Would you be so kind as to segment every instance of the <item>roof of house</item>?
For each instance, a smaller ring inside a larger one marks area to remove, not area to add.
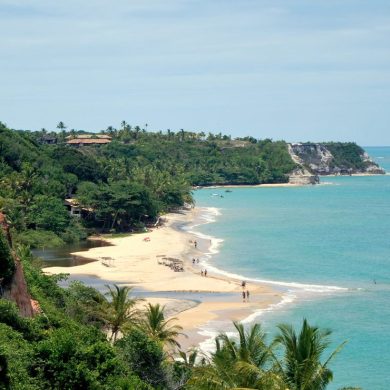
[[[97,139],[88,138],[82,139],[84,138],[75,138],[67,141],[67,144],[106,144],[111,142],[111,140],[109,139],[105,139],[95,138]]]
[[[80,203],[79,202],[76,198],[68,198],[64,200],[64,205],[69,206],[76,208],[78,208],[87,211],[91,212],[94,210],[91,208],[85,207],[81,207]]]
[[[65,138],[68,139],[75,139],[77,138],[82,139],[86,139],[91,138],[94,136],[91,134],[77,134],[75,135],[69,135]]]
[[[73,139],[107,139],[111,140],[112,138],[112,137],[106,134],[76,134],[74,135],[69,135],[66,137],[64,137],[68,140]]]
[[[79,206],[79,203],[77,199],[73,198],[68,198],[64,200],[64,204],[67,205],[75,207]]]

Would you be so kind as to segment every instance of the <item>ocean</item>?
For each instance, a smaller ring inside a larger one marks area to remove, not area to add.
[[[231,188],[232,192],[227,192],[223,189],[202,189],[194,192],[196,206],[202,208],[205,223],[187,228],[213,240],[210,253],[201,260],[210,271],[233,275],[241,279],[262,281],[271,284],[284,294],[282,303],[266,311],[255,313],[247,322],[254,321],[262,323],[270,338],[276,333],[276,324],[289,322],[299,329],[303,318],[307,318],[310,324],[332,329],[332,348],[347,340],[346,346],[336,357],[330,366],[334,373],[334,380],[328,388],[332,390],[347,386],[356,386],[371,390],[389,389],[390,370],[390,175],[379,176],[323,177],[318,186],[258,188]],[[390,173],[390,147],[369,147],[364,148],[377,163]]]

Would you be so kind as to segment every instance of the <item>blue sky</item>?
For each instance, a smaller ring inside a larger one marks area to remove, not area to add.
[[[122,119],[133,125],[148,123],[151,130],[180,129],[219,132],[239,136],[252,135],[259,138],[285,139],[289,141],[353,140],[363,145],[390,145],[390,0],[230,0],[197,1],[161,0],[87,0],[81,1],[23,0],[0,0],[0,119],[12,128],[51,129],[62,119],[69,128],[99,130],[111,125],[119,127]]]

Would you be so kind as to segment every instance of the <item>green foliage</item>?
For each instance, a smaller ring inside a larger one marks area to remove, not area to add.
[[[37,380],[31,376],[29,371],[30,367],[30,363],[33,355],[31,343],[24,339],[22,335],[11,327],[1,322],[0,323],[0,366],[2,369],[0,372],[0,389],[31,390],[40,389]]]
[[[67,291],[59,287],[57,283],[65,278],[65,275],[44,275],[40,268],[40,262],[32,256],[31,252],[28,247],[22,246],[18,246],[17,251],[22,263],[25,277],[28,287],[30,293],[34,299],[38,300],[45,314],[42,324],[44,324],[46,319],[51,325],[61,324],[64,320],[63,313],[57,309],[59,308],[65,308],[67,297]]]
[[[61,200],[57,198],[42,195],[35,196],[34,202],[30,208],[29,215],[30,225],[33,225],[37,229],[47,230],[57,234],[62,232],[65,230],[69,223],[70,218],[68,213]]]
[[[115,345],[121,355],[124,362],[128,365],[129,369],[139,376],[144,381],[155,387],[159,386],[163,387],[165,379],[165,373],[163,368],[164,354],[161,347],[158,342],[152,340],[144,333],[138,329],[133,329],[131,332],[121,339],[117,341]]]
[[[8,242],[1,227],[0,228],[0,279],[3,279],[2,284],[8,283],[12,277],[15,270],[15,264],[11,252]]]
[[[97,181],[106,179],[103,169],[99,165],[96,159],[91,155],[83,153],[78,150],[60,146],[58,146],[51,150],[50,156],[62,167],[63,171],[74,175],[81,181]]]
[[[75,281],[72,282],[67,290],[68,295],[66,305],[66,313],[73,319],[80,323],[88,325],[94,325],[101,328],[106,323],[102,318],[102,306],[106,303],[104,296],[95,289],[87,286],[79,282]]]
[[[298,335],[290,324],[282,324],[278,326],[280,333],[275,339],[275,342],[283,347],[283,356],[282,360],[279,364],[283,378],[290,388],[298,390],[311,390],[324,389],[333,378],[333,373],[328,367],[329,363],[334,356],[342,348],[344,344],[340,345],[323,364],[321,361],[322,356],[329,345],[329,337],[331,333],[329,330],[324,330],[309,325],[305,318],[300,331]]]
[[[20,317],[14,304],[0,298],[0,375],[1,379],[0,388],[25,389],[115,389],[138,388],[148,390],[152,389],[132,372],[117,351],[110,345],[101,329],[103,324],[97,316],[98,309],[105,301],[104,297],[95,290],[78,283],[72,284],[69,289],[60,288],[57,283],[60,278],[43,274],[27,247],[18,247],[18,254],[22,261],[29,289],[33,297],[39,301],[43,314],[37,316],[33,319],[25,319]]]
[[[181,334],[182,326],[172,324],[172,322],[176,321],[176,318],[172,318],[168,320],[165,319],[164,312],[165,307],[158,304],[153,305],[149,303],[146,308],[145,312],[143,313],[143,317],[140,323],[140,326],[146,333],[150,337],[163,345],[165,344],[172,347],[180,347],[180,344],[176,341],[177,337]]]
[[[114,285],[113,287],[109,286],[105,286],[110,290],[106,294],[109,299],[104,300],[104,304],[101,308],[101,317],[107,325],[111,333],[110,336],[110,340],[115,342],[119,333],[125,333],[133,327],[138,318],[138,311],[134,308],[139,299],[128,297],[132,289],[133,288],[125,286],[121,287]]]
[[[140,379],[140,378],[134,375],[123,377],[117,377],[112,380],[113,381],[109,383],[108,387],[109,389],[122,390],[153,390],[154,388]]]
[[[82,240],[85,240],[88,236],[87,230],[82,224],[82,223],[75,218],[72,218],[69,224],[63,233],[61,233],[61,239],[67,243],[71,243],[78,242]]]
[[[0,299],[0,322],[7,325],[11,327],[15,330],[23,334],[26,339],[30,339],[34,338],[34,326],[33,322],[29,319],[23,318],[19,316],[18,309],[14,303],[4,299]]]
[[[233,141],[229,136],[208,134],[207,140],[204,133],[195,133],[182,130],[177,133],[149,133],[137,126],[133,128],[126,122],[119,131],[110,126],[107,131],[113,139],[111,143],[100,147],[90,146],[78,149],[62,143],[51,145],[40,144],[47,131],[32,132],[12,131],[1,124],[0,133],[0,205],[11,219],[12,227],[19,235],[19,241],[34,247],[53,246],[62,243],[56,236],[66,242],[75,242],[85,237],[86,229],[123,232],[141,228],[154,223],[160,214],[192,202],[191,185],[229,184],[251,184],[284,182],[288,180],[288,174],[295,166],[290,157],[285,142],[260,141],[250,137]],[[83,209],[82,227],[69,217],[63,205],[64,199],[71,196],[77,197]],[[66,127],[61,127],[61,134],[52,134],[61,142],[69,135],[76,135],[75,131],[65,132]],[[56,234],[49,238],[46,233],[32,234],[31,230],[49,231]]]
[[[266,344],[265,335],[259,324],[256,324],[247,331],[241,323],[233,322],[238,334],[238,341],[236,337],[232,338],[224,333],[220,334],[216,339],[216,351],[212,355],[210,364],[195,369],[192,377],[189,382],[190,384],[190,389],[225,389],[234,388],[267,389],[284,390],[285,388],[283,381],[273,368],[274,356],[271,347]]]
[[[357,170],[363,170],[366,166],[362,158],[364,151],[362,148],[355,143],[347,143],[334,142],[330,143],[326,143],[324,144],[332,154],[334,158],[331,165],[339,167],[343,170],[350,170],[348,169]]]
[[[116,377],[126,373],[126,369],[121,363],[112,347],[107,342],[98,340],[89,332],[81,329],[77,332],[73,333],[66,328],[62,328],[51,332],[50,336],[45,340],[37,344],[34,352],[33,367],[33,371],[39,380],[43,388],[83,389],[98,388],[103,384],[110,381],[112,377]]]
[[[79,187],[77,195],[80,202],[84,205],[94,210],[94,216],[96,221],[101,221],[104,229],[128,230],[131,226],[145,218],[150,218],[154,219],[157,216],[158,210],[157,204],[149,190],[144,186],[134,182],[121,180],[108,184],[103,183],[97,184],[86,182],[82,183]]]
[[[60,247],[64,245],[64,241],[53,232],[44,230],[33,230],[29,229],[31,230],[26,230],[16,235],[16,242],[33,248],[49,248]]]
[[[279,325],[280,332],[270,344],[266,343],[264,334],[257,323],[246,331],[242,324],[234,323],[238,334],[234,338],[222,333],[216,340],[216,352],[211,355],[210,361],[194,367],[187,386],[188,389],[205,390],[245,389],[274,390],[324,390],[332,379],[332,373],[328,367],[331,360],[342,348],[343,344],[334,351],[325,362],[321,362],[322,355],[329,345],[329,331],[311,327],[305,319],[298,335],[290,325]],[[274,348],[282,347],[282,353]]]

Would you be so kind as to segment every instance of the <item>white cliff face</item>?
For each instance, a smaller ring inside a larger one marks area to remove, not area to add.
[[[366,173],[371,174],[385,174],[385,171],[380,167],[376,164],[374,162],[366,152],[362,155],[362,157],[363,161],[367,164]]]
[[[324,144],[314,143],[294,143],[292,144],[288,144],[288,150],[292,159],[298,166],[290,175],[290,183],[299,183],[300,178],[312,184],[316,182],[319,182],[318,175],[359,174],[385,174],[384,170],[381,168],[371,160],[367,153],[361,153],[360,157],[364,167],[363,169],[356,169],[349,166],[338,166],[332,153]]]
[[[311,173],[315,173],[321,175],[331,174],[332,168],[332,162],[334,158],[330,152],[324,145],[320,144],[291,144],[291,152],[300,160],[301,164],[309,169]]]
[[[307,184],[315,184],[319,183],[319,179],[318,175],[313,174],[310,170],[305,167],[305,162],[299,155],[295,153],[291,144],[288,144],[288,150],[291,157],[293,161],[297,164],[297,168],[292,171],[289,176],[289,183],[302,185]]]

